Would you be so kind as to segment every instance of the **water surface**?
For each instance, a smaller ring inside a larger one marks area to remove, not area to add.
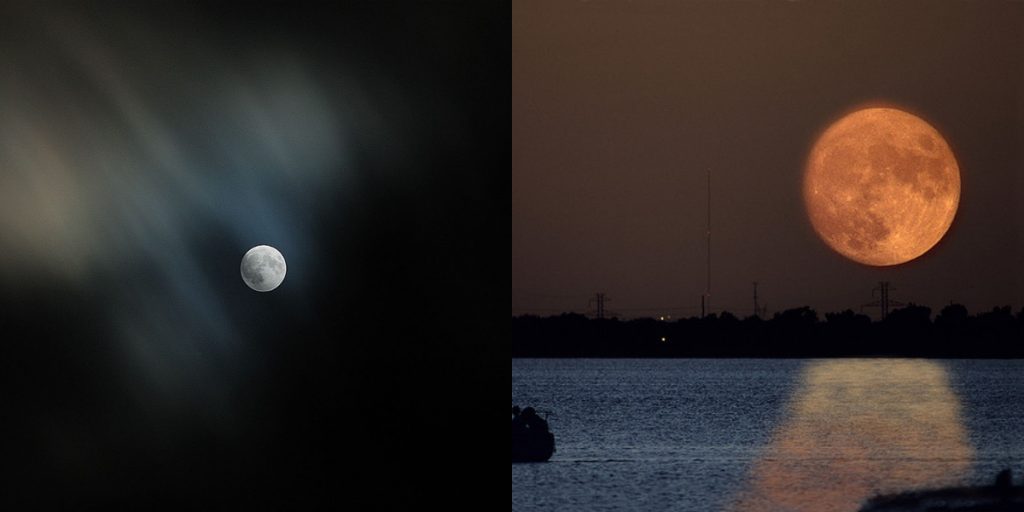
[[[580,360],[513,359],[512,402],[552,412],[549,418],[559,449],[547,464],[514,464],[512,470],[513,510],[854,510],[873,493],[950,484],[988,483],[1000,468],[1024,469],[1024,440],[1019,434],[1023,421],[1024,361],[869,359],[813,360]]]

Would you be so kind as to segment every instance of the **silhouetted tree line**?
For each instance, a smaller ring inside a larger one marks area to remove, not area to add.
[[[670,322],[647,318],[624,321],[616,319],[590,319],[582,315],[570,313],[549,317],[527,316],[512,317],[512,357],[833,357],[888,356],[951,358],[1024,358],[1024,309],[1014,314],[1008,305],[971,316],[963,305],[952,304],[945,307],[932,320],[930,308],[913,304],[891,312],[884,320],[875,322],[865,315],[849,310],[825,314],[824,320],[808,306],[775,313],[769,320],[753,316],[742,319],[728,312]]]

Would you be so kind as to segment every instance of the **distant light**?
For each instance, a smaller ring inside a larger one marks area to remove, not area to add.
[[[665,319],[665,317],[664,316],[660,316],[659,319],[660,321],[664,321]]]
[[[661,337],[661,341],[664,342],[666,341],[666,338],[665,337]]]

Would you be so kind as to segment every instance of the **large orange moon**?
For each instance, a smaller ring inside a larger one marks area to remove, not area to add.
[[[938,131],[919,117],[894,108],[866,108],[846,115],[827,128],[815,143],[808,157],[804,175],[803,194],[809,218],[816,232],[827,245],[847,258],[866,265],[885,266],[901,264],[921,256],[937,244],[951,226],[958,207],[961,185],[958,165],[951,149]]]

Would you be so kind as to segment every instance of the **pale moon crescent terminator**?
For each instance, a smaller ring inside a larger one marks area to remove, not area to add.
[[[803,195],[809,218],[816,232],[827,245],[845,257],[866,265],[885,266],[901,264],[921,256],[937,244],[951,226],[958,207],[961,185],[958,165],[950,147],[937,130],[919,117],[894,108],[868,108],[853,112],[833,123],[817,140],[809,154],[804,174]]]
[[[261,245],[252,248],[243,255],[241,266],[241,276],[246,285],[255,291],[264,292],[272,291],[282,283],[286,275],[287,267],[283,255],[275,248],[265,245]]]

